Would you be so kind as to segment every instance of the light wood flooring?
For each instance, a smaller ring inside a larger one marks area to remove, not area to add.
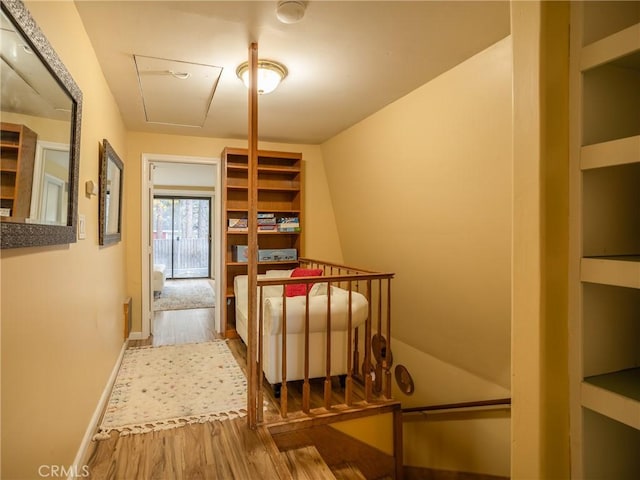
[[[266,428],[250,429],[245,418],[189,425],[175,429],[120,437],[117,431],[112,433],[109,439],[90,443],[87,462],[93,479],[242,479],[336,478],[323,476],[319,473],[310,477],[292,476],[286,464],[292,462],[291,458],[286,462],[280,459],[278,446]],[[210,341],[216,338],[213,308],[156,312],[154,319],[154,335],[147,340],[129,341],[129,347]],[[265,420],[281,418],[277,401],[274,397],[271,387],[265,383]],[[246,373],[246,347],[240,339],[229,339],[227,343],[241,368]],[[288,402],[291,409],[299,409],[301,404],[301,382],[291,382],[289,386]],[[322,406],[322,380],[312,381],[312,407]],[[335,379],[333,393],[334,403],[339,403],[344,392]],[[287,445],[281,450],[288,450],[293,446],[290,438],[281,436],[279,442]],[[312,468],[321,461],[315,459],[308,462],[307,468]]]
[[[118,432],[112,432],[110,439],[92,442],[87,462],[93,479],[123,479],[127,480],[148,479],[224,479],[287,478],[277,472],[281,466],[275,465],[269,452],[277,449],[269,436],[262,431],[248,429],[246,417],[224,421],[189,425],[175,429],[120,437]],[[149,339],[129,341],[129,348],[151,345],[155,346],[212,341],[217,337],[214,328],[214,308],[160,311],[154,314],[154,333]],[[239,348],[231,348],[234,354],[239,352]],[[246,361],[241,361],[241,365],[246,365]]]
[[[92,479],[101,479],[147,480],[152,479],[166,480],[195,479],[276,479],[281,478],[259,431],[249,429],[245,418],[189,425],[175,429],[120,437],[117,432],[112,433],[110,439],[92,443],[92,451],[87,463]]]
[[[189,343],[199,343],[213,340],[216,336],[215,331],[214,316],[215,312],[214,308],[203,308],[199,309],[158,311],[154,313],[152,344],[156,346]]]

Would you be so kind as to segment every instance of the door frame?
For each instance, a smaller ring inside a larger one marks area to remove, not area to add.
[[[33,185],[30,209],[30,219],[40,219],[42,207],[42,195],[44,186],[45,164],[47,151],[57,151],[69,153],[69,144],[39,140],[36,143],[36,148],[34,160],[33,181]],[[63,211],[63,218],[66,218],[66,211]]]
[[[221,216],[221,161],[219,157],[205,157],[143,153],[141,165],[142,170],[141,183],[141,270],[140,268],[142,313],[140,338],[144,339],[148,338],[151,332],[151,324],[153,317],[152,305],[151,268],[150,255],[152,254],[151,243],[150,192],[153,188],[151,181],[150,169],[152,164],[163,163],[181,163],[185,164],[210,165],[214,167],[215,173],[214,198],[212,204],[212,212],[213,219],[211,232],[213,236],[213,243],[211,247],[211,259],[213,263],[212,275],[215,280],[215,297],[217,302],[221,300],[220,286],[221,264],[223,257],[221,250],[221,225],[219,220]],[[220,322],[220,308],[214,308],[215,328],[219,332]]]

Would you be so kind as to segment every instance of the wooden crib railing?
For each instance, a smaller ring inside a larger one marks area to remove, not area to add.
[[[327,283],[326,366],[326,372],[323,384],[324,410],[330,410],[338,405],[332,405],[331,354],[331,335],[332,327],[331,286],[338,286],[348,292],[346,375],[344,379],[344,407],[353,408],[391,399],[391,280],[395,274],[375,272],[302,257],[299,261],[301,268],[323,269],[323,277],[269,278],[258,279],[258,304],[263,306],[262,287],[272,285]],[[264,397],[262,377],[263,365],[264,308],[258,308],[258,320],[256,358],[252,358],[250,347],[248,361],[254,363],[257,372],[256,383],[248,386],[249,408],[256,408],[255,417],[258,423],[263,423],[263,401]],[[289,415],[287,377],[287,305],[285,291],[283,287],[281,348],[282,380],[280,395],[280,415],[284,420]],[[311,410],[311,390],[309,375],[309,290],[307,287],[304,327],[304,377],[302,385],[302,412],[309,414]],[[367,318],[363,326],[354,327],[352,323],[352,296],[355,291],[367,297],[368,305]],[[360,382],[364,391],[364,399],[356,402],[354,398],[354,382]]]

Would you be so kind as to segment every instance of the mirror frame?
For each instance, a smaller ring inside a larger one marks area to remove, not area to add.
[[[77,239],[78,183],[80,156],[80,136],[82,116],[82,93],[65,66],[31,16],[29,12],[21,0],[2,0],[2,9],[60,85],[68,93],[73,105],[70,136],[69,191],[67,217],[67,225],[52,225],[25,223],[0,222],[0,249],[11,248],[56,245],[75,243]]]
[[[119,242],[121,240],[122,228],[122,208],[124,175],[123,177],[124,164],[110,144],[107,139],[104,139],[100,150],[99,181],[99,245],[107,245]],[[119,192],[111,192],[111,194],[117,195],[118,199],[117,228],[117,233],[107,233],[107,215],[106,206],[107,192],[108,170],[109,161],[112,161],[119,171],[120,177],[119,188]]]

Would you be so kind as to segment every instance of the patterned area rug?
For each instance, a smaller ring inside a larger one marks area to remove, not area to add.
[[[153,311],[172,310],[177,310],[201,308],[211,308],[215,306],[215,297],[209,281],[204,279],[197,279],[191,280],[186,279],[182,280],[169,280],[165,282],[165,285],[159,297],[154,299]]]
[[[108,439],[112,431],[119,431],[121,436],[180,427],[188,424],[246,416],[246,378],[224,340],[216,340],[212,342],[154,347],[131,348],[126,350],[104,415],[94,440]]]

